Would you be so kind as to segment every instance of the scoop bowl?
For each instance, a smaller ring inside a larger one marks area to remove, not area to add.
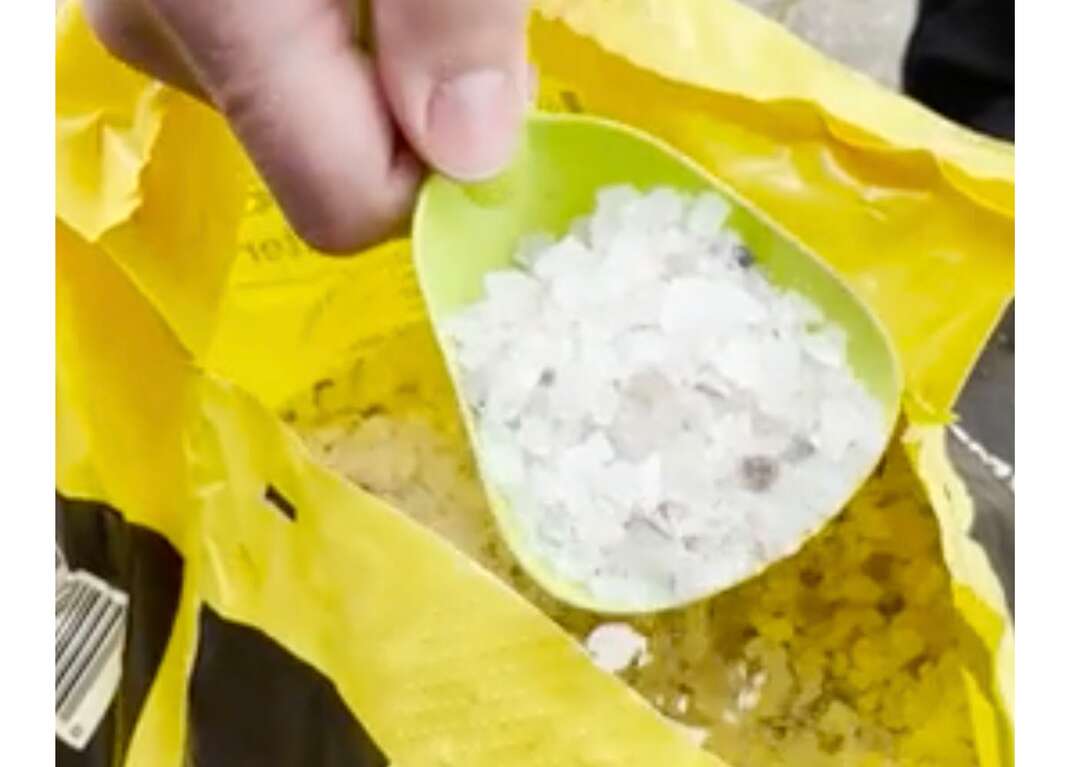
[[[834,271],[781,228],[690,159],[660,141],[627,126],[586,115],[534,113],[527,121],[520,150],[512,167],[494,181],[467,186],[436,175],[429,177],[420,194],[412,225],[413,256],[420,285],[455,390],[493,514],[508,545],[526,572],[551,595],[576,607],[608,615],[657,612],[710,596],[735,584],[715,584],[712,591],[677,602],[614,604],[598,600],[584,586],[556,572],[528,542],[512,506],[488,479],[471,409],[463,398],[454,350],[443,331],[444,320],[481,298],[486,273],[512,267],[517,244],[522,236],[542,231],[561,237],[574,219],[592,211],[598,190],[609,185],[630,184],[642,190],[665,185],[692,194],[714,190],[730,203],[732,211],[726,225],[737,231],[772,284],[802,293],[847,334],[847,359],[858,378],[883,407],[888,440],[895,427],[902,390],[902,377],[894,347],[881,323]],[[874,461],[825,519],[833,517],[866,480],[883,453],[879,450]],[[740,582],[756,573],[744,573]]]

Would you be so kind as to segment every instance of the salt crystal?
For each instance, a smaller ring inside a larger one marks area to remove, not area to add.
[[[801,340],[802,348],[811,358],[824,365],[834,367],[842,365],[845,359],[846,338],[844,333],[837,329],[829,327],[822,331],[806,333]]]
[[[477,367],[467,368],[464,362],[464,368],[461,374],[461,388],[466,399],[474,408],[481,409],[485,406],[487,399],[489,382],[487,369]]]
[[[622,514],[620,508],[599,496],[589,488],[585,493],[588,507],[591,513],[583,516],[576,516],[572,521],[572,526],[576,530],[578,539],[586,541],[587,545],[596,549],[603,549],[620,543],[627,534],[624,525],[626,515]]]
[[[817,306],[800,294],[792,292],[785,292],[780,294],[780,298],[775,305],[786,309],[791,315],[793,324],[809,329],[824,322],[824,318]],[[837,326],[828,325],[829,329]]]
[[[659,187],[630,206],[630,211],[638,225],[653,233],[658,233],[662,230],[680,223],[684,217],[685,209],[685,201],[682,195],[670,188]]]
[[[495,372],[490,378],[488,384],[489,395],[486,405],[486,411],[489,417],[503,423],[512,420],[520,414],[532,392],[538,386],[544,367],[541,360],[522,354],[512,354]]]
[[[709,321],[714,309],[710,301],[712,285],[706,280],[698,278],[677,278],[671,282],[665,295],[661,319],[661,326],[665,333],[669,335],[691,331]]]
[[[551,454],[555,446],[553,430],[548,420],[538,417],[524,417],[521,423],[518,436],[519,445],[528,453],[535,456],[546,457]]]
[[[661,459],[658,454],[653,453],[640,465],[640,485],[639,498],[644,508],[652,508],[657,505],[662,494],[662,478]]]
[[[560,310],[565,312],[568,316],[577,317],[586,312],[593,302],[593,297],[591,287],[591,276],[580,270],[569,276],[565,275],[554,282],[551,288],[551,294]]]
[[[572,221],[568,229],[568,234],[572,237],[584,242],[591,242],[591,220],[587,217],[578,217]]]
[[[591,390],[592,396],[590,412],[592,420],[597,426],[607,427],[612,424],[619,410],[620,399],[617,388],[611,383],[595,387]]]
[[[654,237],[652,243],[652,252],[655,260],[668,266],[672,260],[679,256],[687,255],[692,256],[688,263],[681,264],[685,273],[692,273],[697,270],[691,267],[695,258],[702,254],[696,246],[698,240],[679,227],[671,227],[658,232]]]
[[[522,454],[504,435],[496,433],[496,430],[486,429],[481,436],[482,443],[485,448],[483,455],[489,472],[501,490],[508,490],[521,485],[525,478],[526,470]]]
[[[538,553],[558,575],[584,584],[594,596],[623,606],[698,597],[750,575],[769,558],[788,553],[824,521],[878,452],[885,434],[883,411],[848,367],[845,333],[803,296],[772,286],[739,234],[726,226],[732,207],[716,193],[690,199],[667,187],[644,193],[625,185],[599,191],[595,214],[572,222],[569,233],[557,242],[543,234],[521,239],[517,259],[522,269],[488,274],[484,298],[444,323],[465,399],[478,423],[478,446],[488,481],[506,496]],[[384,483],[409,472],[409,463],[373,456]]]
[[[637,467],[633,464],[627,461],[618,460],[606,465],[600,477],[599,492],[622,509],[627,509],[636,503],[641,491],[642,480]]]
[[[640,575],[639,581],[665,592],[672,592],[674,584],[674,575],[667,565],[668,558],[679,555],[681,548],[668,530],[666,523],[662,520],[633,515],[627,518],[622,537],[615,545],[605,548],[603,552],[608,568],[627,573],[635,573]]]
[[[641,196],[641,192],[631,185],[614,185],[601,189],[597,194],[597,206],[595,214],[595,218],[601,218],[621,215],[630,204],[636,202]]]
[[[666,259],[667,269],[667,274],[674,277],[693,273],[697,271],[699,261],[702,255],[695,250],[675,250],[670,252]]]
[[[595,382],[584,376],[576,366],[568,366],[557,371],[554,379],[548,387],[547,395],[548,415],[553,416],[562,421],[581,425],[587,417],[590,399],[590,389]]]
[[[565,450],[558,458],[558,470],[560,479],[566,489],[570,488],[574,495],[587,496],[591,493],[594,480],[600,476],[602,467],[611,462],[615,455],[614,450],[602,433],[596,432],[584,441]]]
[[[649,290],[659,286],[661,275],[661,264],[647,245],[646,241],[628,233],[622,233],[611,240],[608,252],[608,259],[606,265],[605,280],[613,279],[621,285],[623,290],[628,292],[639,288]]]
[[[580,271],[593,268],[597,262],[594,253],[586,247],[582,241],[572,237],[568,237],[553,245],[542,253],[535,261],[533,269],[534,276],[543,281],[566,279],[572,283]]]
[[[639,192],[632,187],[625,185],[608,187],[598,192],[596,210],[588,225],[589,241],[598,249],[606,249],[624,227],[624,223],[628,221],[627,210],[641,198]]]
[[[634,630],[628,623],[606,623],[595,628],[585,640],[586,649],[596,665],[605,671],[618,672],[628,667],[640,658],[647,648],[647,639]]]
[[[561,483],[557,482],[556,474],[552,469],[550,463],[531,459],[529,470],[530,487],[533,493],[533,497],[540,503],[541,507],[539,517],[546,517],[561,514],[562,510],[560,506],[563,496]]]
[[[721,446],[735,446],[739,449],[750,440],[753,434],[752,418],[749,412],[738,411],[729,413],[719,418],[714,425],[712,431],[712,443]]]
[[[860,430],[861,415],[853,405],[845,400],[830,398],[823,401],[820,408],[820,421],[818,439],[820,450],[830,458],[839,460],[854,440],[856,435]]]
[[[723,226],[730,213],[730,205],[720,196],[710,193],[705,193],[698,196],[691,204],[686,221],[686,229],[691,233],[699,237],[714,237]]]
[[[736,255],[738,249],[742,243],[740,238],[734,232],[724,229],[715,236],[705,240],[705,251],[709,257],[701,261],[701,273],[722,279],[743,279],[743,271],[737,262]]]
[[[487,299],[498,311],[503,312],[513,319],[527,315],[536,310],[540,294],[540,285],[535,279],[520,271],[503,271],[486,274],[484,281]]]
[[[545,507],[537,524],[537,535],[544,544],[558,548],[567,544],[574,536],[569,515],[560,507]]]
[[[675,387],[666,375],[659,370],[651,367],[639,372],[630,378],[624,387],[624,394],[635,399],[645,406],[655,408],[665,403],[674,396]]]
[[[689,508],[702,510],[711,504],[715,483],[711,472],[706,464],[706,441],[699,436],[690,432],[680,432],[675,440],[665,445],[661,451],[662,478],[668,498],[684,504]]]
[[[661,326],[667,334],[689,333],[705,327],[709,334],[724,334],[735,331],[739,326],[758,323],[765,319],[765,307],[744,289],[731,283],[714,283],[707,279],[696,277],[672,279],[664,300],[664,308],[661,318]]]
[[[538,256],[542,254],[555,244],[555,238],[547,232],[538,232],[521,237],[516,249],[515,262],[521,267],[528,269],[533,267]]]
[[[622,362],[623,368],[628,371],[631,377],[645,369],[658,368],[664,356],[665,350],[664,335],[655,329],[647,328],[639,328],[630,330],[617,338],[615,342],[615,352]]]
[[[720,373],[725,376],[728,380],[746,390],[754,390],[763,384],[764,372],[760,356],[754,352],[758,339],[746,337],[734,339],[725,346],[718,358],[712,361]]]
[[[793,417],[794,397],[798,382],[801,378],[801,350],[790,338],[769,336],[758,340],[753,347],[753,354],[760,368],[760,378],[753,382],[753,388],[758,398],[758,403],[761,410],[776,417]]]
[[[709,731],[702,727],[698,727],[690,725],[686,725],[676,722],[675,724],[681,733],[696,747],[702,747],[708,739],[710,735]]]
[[[722,282],[713,285],[708,296],[713,305],[713,321],[733,327],[743,324],[755,324],[764,321],[768,315],[768,311],[762,302],[753,297],[749,291],[731,282]]]
[[[706,393],[696,388],[688,389],[683,388],[679,391],[676,398],[679,405],[682,421],[682,427],[687,431],[701,436],[708,440],[712,432],[714,423],[722,408],[723,398]]]
[[[635,397],[625,396],[620,399],[618,410],[608,430],[609,437],[618,452],[623,456],[631,460],[638,460],[650,454],[670,435],[675,432],[675,424],[652,405]]]

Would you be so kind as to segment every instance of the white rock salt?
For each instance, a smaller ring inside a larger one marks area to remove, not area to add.
[[[521,268],[531,269],[538,255],[542,254],[555,244],[555,238],[547,232],[538,232],[521,237],[516,250],[515,261]]]
[[[845,334],[803,296],[770,285],[737,233],[726,228],[731,206],[715,193],[690,198],[667,188],[644,194],[623,185],[600,191],[594,215],[575,221],[563,240],[536,234],[520,243],[516,269],[489,274],[484,298],[450,320],[446,328],[461,370],[463,393],[477,420],[479,449],[488,480],[509,499],[537,551],[559,574],[582,583],[594,596],[624,605],[696,597],[752,574],[770,558],[790,553],[805,535],[819,527],[875,457],[885,433],[881,408],[854,376],[847,359]]]
[[[700,238],[710,238],[720,231],[731,211],[729,204],[720,196],[710,193],[704,193],[695,198],[690,207],[686,222],[686,229],[693,235]]]
[[[621,671],[640,659],[647,647],[647,639],[625,623],[606,623],[596,627],[585,640],[586,650],[596,665],[606,671],[613,672]]]
[[[706,728],[676,723],[676,725],[685,737],[694,745],[702,748],[710,736],[709,732]],[[675,720],[668,720],[673,722]]]
[[[537,280],[522,271],[501,271],[488,274],[484,281],[486,298],[494,312],[510,321],[526,316],[538,308],[537,303],[540,297],[541,286]]]

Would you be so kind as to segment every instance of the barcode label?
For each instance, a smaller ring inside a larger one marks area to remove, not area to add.
[[[104,716],[118,686],[120,676],[128,597],[98,578],[83,571],[70,572],[62,562],[62,555],[57,554],[56,623],[56,736],[73,748],[81,750],[92,736]]]

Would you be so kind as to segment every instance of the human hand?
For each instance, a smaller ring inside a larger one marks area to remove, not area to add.
[[[526,0],[370,0],[369,13],[375,52],[362,51],[357,42],[359,0],[83,0],[88,19],[107,49],[133,66],[209,102],[225,116],[297,232],[315,248],[333,252],[351,251],[385,236],[408,214],[425,164],[459,180],[474,181],[496,174],[512,155],[531,84],[524,49]]]

